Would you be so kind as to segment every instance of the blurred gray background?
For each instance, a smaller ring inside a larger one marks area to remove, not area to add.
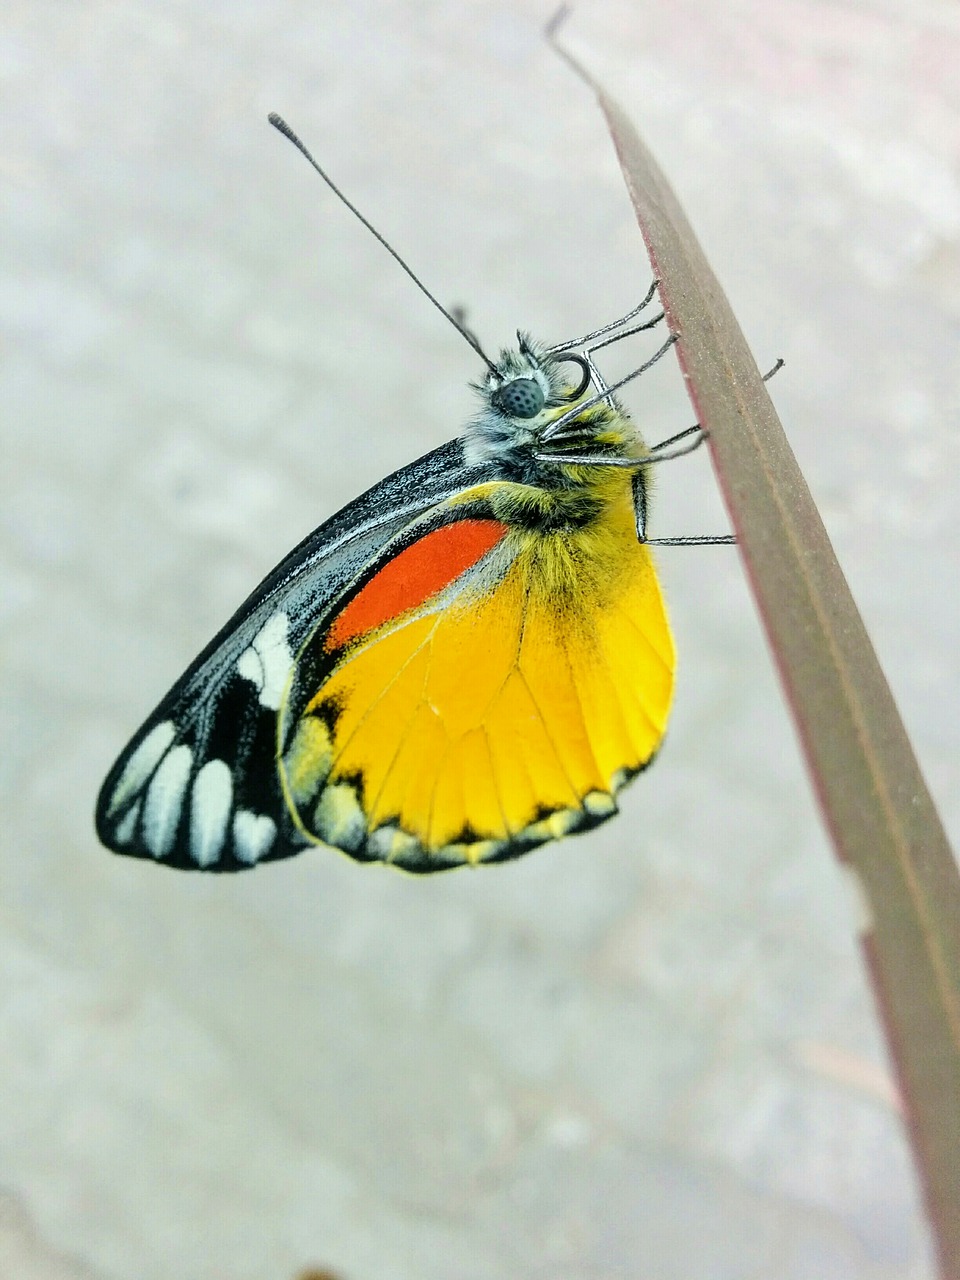
[[[0,766],[0,1275],[18,1280],[285,1280],[322,1263],[344,1280],[928,1280],[932,1257],[885,1049],[855,938],[855,910],[822,828],[736,554],[724,548],[660,552],[681,663],[675,713],[662,758],[628,792],[616,822],[508,865],[417,880],[320,850],[233,879],[183,875],[110,855],[95,843],[91,813],[101,777],[128,736],[251,587],[304,534],[377,478],[460,431],[479,362],[264,118],[279,109],[444,302],[463,305],[488,348],[509,343],[518,324],[557,342],[628,310],[650,282],[641,241],[596,104],[540,39],[549,3],[7,1],[1,21],[0,636],[3,702]],[[674,182],[762,365],[786,357],[772,390],[891,682],[948,829],[960,835],[959,597],[960,9],[952,0],[595,2],[578,4],[566,38],[632,115]],[[652,533],[716,533],[726,526],[705,455],[659,472]],[[651,441],[689,424],[691,412],[672,358],[631,389],[629,402]],[[626,369],[653,350],[640,341],[604,366]]]

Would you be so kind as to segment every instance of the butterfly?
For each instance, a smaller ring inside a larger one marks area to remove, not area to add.
[[[315,530],[267,576],[171,689],[110,769],[95,808],[97,835],[109,849],[179,868],[234,872],[325,844],[362,861],[382,861],[415,873],[514,858],[547,841],[596,826],[615,814],[620,789],[652,761],[664,736],[674,685],[675,646],[646,534],[650,463],[671,454],[648,449],[615,393],[628,377],[608,388],[596,366],[595,351],[664,319],[632,323],[654,295],[653,285],[642,303],[621,320],[570,342],[548,347],[519,332],[516,345],[489,361],[470,332],[428,294],[486,361],[486,373],[475,386],[481,407],[462,435],[384,479]],[[674,335],[629,378],[638,375],[670,347]]]

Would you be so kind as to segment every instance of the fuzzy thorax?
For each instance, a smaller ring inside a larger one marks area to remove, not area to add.
[[[502,351],[494,371],[474,386],[482,401],[482,410],[468,426],[463,439],[465,458],[470,463],[496,460],[507,484],[497,484],[496,515],[513,527],[547,532],[586,528],[598,522],[611,507],[620,508],[637,485],[646,490],[648,469],[563,461],[563,455],[642,460],[649,452],[629,415],[612,395],[590,405],[598,393],[592,381],[581,375],[581,362],[571,358],[575,353],[552,353],[544,346],[519,333],[519,347]],[[553,425],[581,405],[585,406],[556,431]],[[549,462],[537,455],[549,455]]]

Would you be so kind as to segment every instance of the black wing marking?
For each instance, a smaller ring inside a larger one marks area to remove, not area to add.
[[[373,558],[410,523],[427,510],[464,489],[496,476],[492,462],[466,463],[461,440],[454,440],[389,476],[316,529],[268,575],[177,682],[116,761],[101,790],[96,809],[96,829],[101,842],[118,853],[149,858],[180,868],[232,871],[295,854],[307,845],[291,820],[281,791],[277,763],[277,715],[297,654],[304,640]]]

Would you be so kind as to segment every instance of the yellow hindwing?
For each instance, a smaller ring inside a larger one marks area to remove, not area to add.
[[[333,844],[357,856],[383,859],[416,870],[512,856],[546,840],[601,821],[616,811],[614,795],[655,753],[665,731],[673,689],[674,646],[649,548],[638,543],[628,481],[623,482],[598,519],[581,529],[551,531],[511,526],[485,567],[469,572],[427,605],[390,619],[344,649],[318,688],[283,710],[281,771],[288,803],[300,830],[312,841]],[[310,638],[299,660],[325,638],[322,630]]]

